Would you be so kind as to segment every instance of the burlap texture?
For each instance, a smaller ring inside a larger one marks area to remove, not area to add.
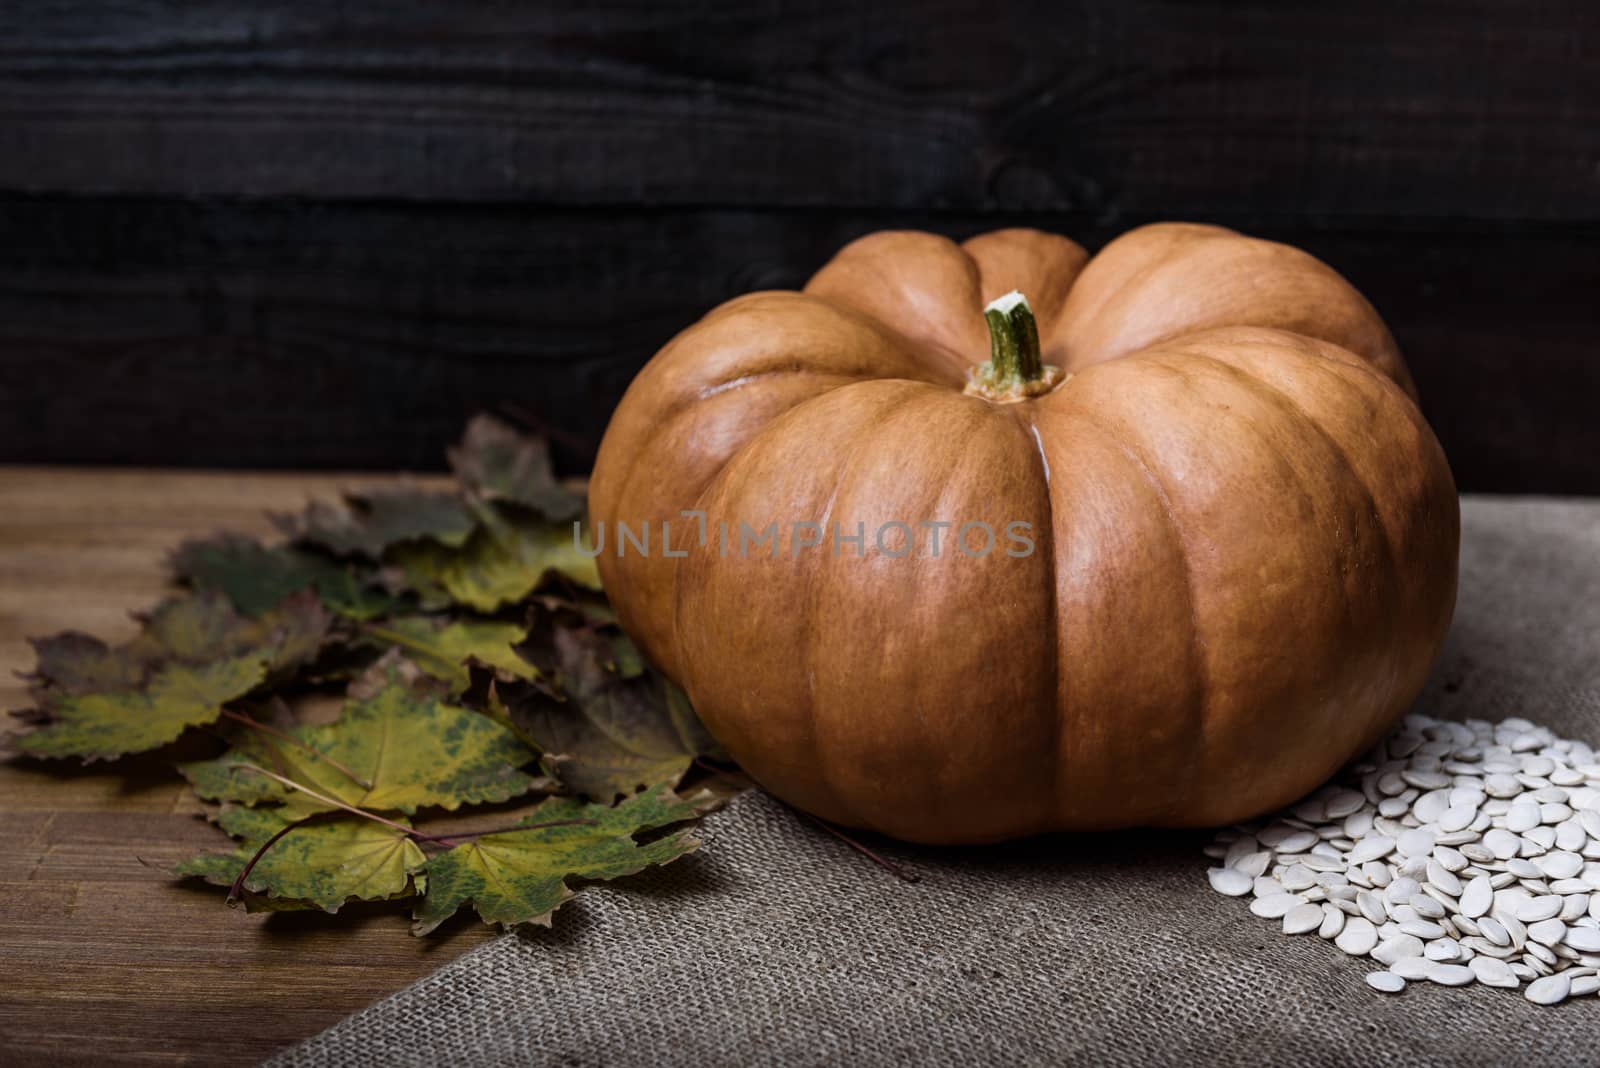
[[[1290,938],[1207,887],[1202,833],[1135,833],[1054,837],[996,848],[945,850],[887,847],[886,852],[923,876],[920,885],[902,884],[766,796],[751,792],[708,821],[699,854],[619,885],[591,887],[557,915],[554,928],[506,936],[278,1057],[276,1065],[610,1065],[614,1066],[1043,1064],[1152,1065],[1575,1065],[1600,1063],[1600,997],[1543,1009],[1506,990],[1415,985],[1397,997],[1377,994],[1362,983],[1374,964],[1349,958],[1313,934]],[[1477,498],[1464,501],[1461,590],[1455,626],[1419,710],[1457,718],[1522,716],[1600,744],[1600,502]]]

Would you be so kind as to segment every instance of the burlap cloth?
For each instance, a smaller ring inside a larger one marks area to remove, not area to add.
[[[920,885],[903,884],[770,799],[753,791],[707,822],[700,853],[622,884],[590,887],[556,916],[554,926],[503,937],[278,1057],[277,1065],[616,1065],[620,1066],[1042,1064],[1127,1065],[1600,1065],[1600,997],[1543,1009],[1508,991],[1415,984],[1398,997],[1374,993],[1362,981],[1374,965],[1347,957],[1314,935],[1290,937],[1207,887],[1202,833],[1134,833],[1054,837],[996,848],[942,851],[889,846],[885,851],[923,876]],[[1419,709],[1453,717],[1525,717],[1600,743],[1600,502],[1478,498],[1464,501],[1461,589],[1454,630]]]

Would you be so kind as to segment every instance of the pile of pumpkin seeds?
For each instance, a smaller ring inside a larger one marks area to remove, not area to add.
[[[1384,743],[1304,801],[1274,816],[1220,831],[1204,851],[1217,865],[1209,870],[1210,886],[1229,897],[1251,897],[1251,913],[1280,923],[1285,935],[1317,934],[1348,954],[1381,965],[1365,979],[1376,990],[1395,994],[1416,980],[1457,987],[1474,983],[1521,990],[1529,1001],[1547,1006],[1600,991],[1600,760],[1588,744],[1561,738],[1526,720],[1448,722],[1412,714]]]

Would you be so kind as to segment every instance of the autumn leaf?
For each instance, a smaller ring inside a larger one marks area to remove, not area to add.
[[[446,683],[452,695],[464,691],[469,685],[469,661],[484,666],[504,677],[531,680],[537,677],[537,670],[512,648],[527,637],[526,628],[512,623],[464,620],[445,623],[428,617],[400,617],[369,625],[365,632],[378,640],[397,646],[428,674]]]
[[[222,594],[213,591],[165,601],[146,618],[139,636],[115,649],[84,635],[68,634],[34,643],[40,659],[33,677],[38,706],[18,715],[36,729],[15,738],[18,749],[38,756],[106,759],[155,748],[174,740],[187,728],[215,722],[228,702],[237,701],[268,681],[287,679],[316,657],[325,639],[330,621],[313,594],[294,595],[256,621],[239,618]]]
[[[476,519],[454,492],[431,491],[409,486],[398,489],[385,489],[345,494],[342,506],[316,500],[300,514],[273,516],[275,524],[294,541],[320,546],[342,556],[360,554],[377,559],[389,547],[415,541],[451,547],[463,545],[474,530]]]
[[[142,656],[129,656],[122,650],[112,648],[98,638],[77,632],[65,632],[51,637],[30,639],[36,658],[36,669],[30,676],[35,696],[43,699],[51,690],[72,695],[132,689],[140,685],[149,672],[149,664]]]
[[[418,692],[397,679],[369,699],[349,702],[336,723],[291,729],[287,737],[231,723],[226,732],[234,747],[220,758],[183,764],[179,768],[202,798],[248,803],[281,801],[288,817],[336,808],[335,802],[368,810],[412,812],[429,805],[453,810],[461,805],[503,801],[543,785],[544,781],[519,769],[535,757],[511,730],[485,716]],[[314,792],[298,791],[251,768],[274,772]]]
[[[485,505],[479,509],[481,526],[459,549],[427,541],[395,547],[387,559],[401,570],[409,587],[420,594],[426,607],[441,606],[451,602],[489,614],[528,597],[554,572],[582,586],[598,589],[601,582],[593,559],[574,545],[572,527],[554,525],[526,516],[506,516]]]
[[[38,727],[15,738],[14,744],[24,752],[43,757],[77,756],[89,761],[153,749],[176,739],[186,728],[215,722],[225,704],[243,697],[264,681],[269,663],[261,653],[248,653],[200,665],[175,664],[159,669],[143,688],[104,693],[64,694],[22,717]]]
[[[569,521],[583,514],[584,498],[562,486],[555,476],[547,443],[541,438],[523,434],[490,415],[480,414],[469,423],[461,444],[448,452],[451,466],[465,490],[485,501],[503,501],[530,509],[550,521]]]
[[[660,674],[646,670],[631,642],[615,629],[573,625],[563,617],[543,615],[521,652],[540,669],[541,684],[497,681],[492,689],[514,727],[544,754],[543,767],[570,789],[605,803],[653,783],[677,784],[697,756],[710,750],[713,744],[683,694]]]
[[[276,908],[301,904],[333,913],[349,899],[378,900],[411,894],[413,875],[426,864],[426,856],[403,828],[354,816],[308,817],[296,827],[279,809],[226,806],[219,812],[218,825],[243,843],[234,853],[200,855],[177,866],[175,875],[201,878],[216,885],[231,887],[264,844],[281,834],[257,859],[242,887],[248,892],[272,897]]]
[[[470,901],[483,921],[509,926],[527,923],[549,925],[551,913],[575,895],[566,880],[575,878],[607,880],[633,874],[651,865],[665,864],[696,849],[700,843],[683,829],[647,842],[637,841],[636,834],[697,818],[703,810],[695,803],[683,800],[664,785],[610,807],[557,797],[546,802],[523,822],[538,823],[583,819],[593,824],[525,829],[480,836],[431,859],[426,866],[427,891],[415,907],[413,933],[428,934]]]
[[[224,534],[211,538],[186,541],[172,555],[171,562],[176,578],[198,590],[217,590],[224,594],[239,613],[255,619],[280,605],[290,594],[313,589],[326,607],[341,615],[360,620],[373,618],[394,608],[394,599],[375,586],[375,574],[361,575],[355,567],[290,545],[268,547],[251,537],[235,534]]]

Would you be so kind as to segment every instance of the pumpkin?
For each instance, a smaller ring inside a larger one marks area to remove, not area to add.
[[[1447,629],[1455,599],[1459,514],[1453,479],[1390,333],[1368,302],[1327,265],[1294,248],[1209,226],[1160,224],[1129,231],[1093,257],[1064,237],[1015,228],[956,242],[921,232],[874,233],[845,247],[798,292],[759,292],[727,302],[669,342],[635,378],[607,429],[591,481],[591,549],[625,630],[688,695],[707,727],[748,774],[776,796],[829,821],[925,843],[983,842],[1054,830],[1227,824],[1301,797],[1388,730],[1418,693]]]

